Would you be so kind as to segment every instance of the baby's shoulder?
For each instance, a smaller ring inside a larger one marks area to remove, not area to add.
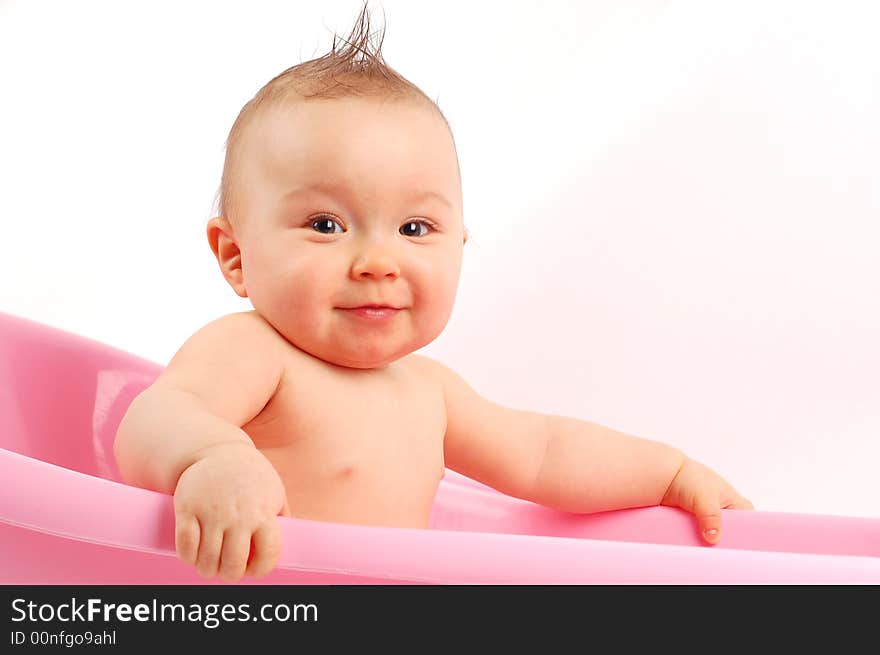
[[[280,336],[257,312],[238,312],[219,317],[202,326],[187,339],[172,360],[172,363],[182,360],[199,360],[205,358],[222,360],[239,358],[246,352],[270,350],[277,348]]]
[[[204,367],[206,362],[212,362],[216,368],[224,369],[233,364],[239,368],[239,362],[246,360],[254,364],[263,363],[271,368],[276,368],[284,347],[284,339],[265,319],[255,312],[246,311],[229,314],[217,318],[206,324],[189,337],[168,365],[172,368],[190,365]]]
[[[442,393],[448,406],[459,406],[469,408],[473,410],[486,407],[489,403],[481,396],[454,370],[437,360],[421,355],[412,354],[406,358],[412,368],[420,372],[422,376],[436,386]]]
[[[271,327],[259,316],[247,311],[220,317],[203,326],[184,343],[165,368],[156,384],[163,384],[187,391],[202,399],[211,411],[237,425],[242,425],[259,411],[273,395],[281,378],[283,368],[278,355],[281,349]]]
[[[252,310],[232,313],[222,316],[212,321],[203,327],[199,332],[213,336],[230,346],[238,344],[250,349],[255,346],[278,347],[285,341],[275,328],[258,313]]]
[[[404,357],[400,360],[400,364],[411,374],[426,384],[436,387],[442,391],[445,378],[449,369],[440,362],[430,357],[423,355],[413,353]]]

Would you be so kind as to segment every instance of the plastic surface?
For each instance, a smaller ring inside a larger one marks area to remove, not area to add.
[[[724,510],[723,544],[712,547],[701,544],[692,516],[674,508],[654,507],[586,515],[567,514],[506,496],[448,471],[438,490],[429,530],[354,526],[280,517],[285,544],[277,569],[258,582],[246,577],[244,583],[293,584],[425,583],[578,584],[880,583],[880,519]],[[116,428],[132,398],[158,375],[162,367],[103,344],[0,312],[0,584],[176,584],[211,583],[177,560],[174,550],[172,497],[122,484],[111,451]]]

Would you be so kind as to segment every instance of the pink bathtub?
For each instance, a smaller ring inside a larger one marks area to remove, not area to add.
[[[880,519],[778,513],[725,511],[723,544],[713,547],[701,545],[692,517],[676,509],[657,507],[582,516],[562,513],[509,497],[448,471],[437,493],[430,530],[349,526],[281,517],[285,546],[277,569],[258,583],[279,584],[440,583],[556,584],[583,583],[695,584],[780,583],[880,583]],[[132,398],[159,374],[161,366],[81,337],[0,312],[0,584],[174,584],[206,583],[193,569],[179,562],[174,552],[172,497],[122,484],[111,450],[116,427]]]

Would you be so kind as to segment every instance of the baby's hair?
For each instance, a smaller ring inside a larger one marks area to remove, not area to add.
[[[232,219],[231,214],[234,207],[235,193],[233,181],[239,147],[244,129],[261,108],[292,98],[301,101],[335,99],[349,97],[366,97],[421,102],[435,110],[448,126],[448,122],[436,103],[415,85],[387,65],[381,51],[385,33],[384,24],[378,44],[374,43],[366,0],[351,32],[346,40],[335,33],[331,51],[321,57],[300,63],[283,71],[263,86],[251,100],[244,105],[232,127],[226,142],[226,152],[221,183],[215,202],[217,214]],[[337,39],[346,45],[337,50]]]

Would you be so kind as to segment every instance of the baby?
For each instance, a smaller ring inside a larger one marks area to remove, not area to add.
[[[379,49],[370,50],[369,18],[365,6],[345,48],[302,64],[277,75],[243,108],[228,137],[218,216],[208,221],[207,238],[227,282],[239,296],[249,298],[255,310],[225,316],[201,328],[180,349],[157,380],[134,400],[119,427],[114,451],[126,482],[174,495],[177,555],[204,576],[233,581],[247,575],[262,577],[276,564],[281,543],[278,515],[347,523],[426,528],[437,486],[447,467],[513,496],[563,510],[582,513],[663,504],[693,512],[706,543],[719,541],[722,508],[751,508],[751,504],[716,473],[668,445],[623,434],[590,422],[503,407],[477,395],[455,372],[430,358],[413,353],[441,334],[453,307],[467,234],[463,225],[461,180],[453,137],[439,107],[384,63]]]

